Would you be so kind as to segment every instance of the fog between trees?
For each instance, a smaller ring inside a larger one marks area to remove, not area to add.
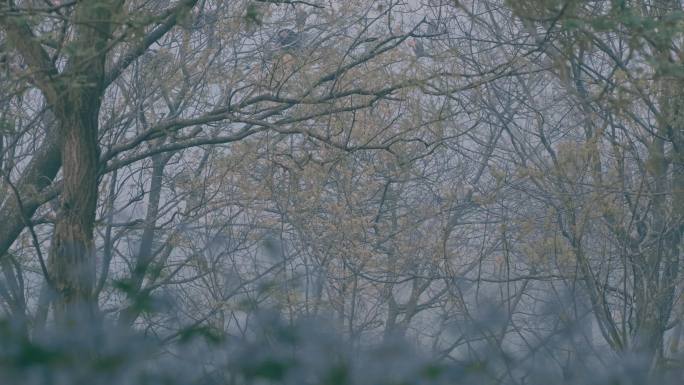
[[[3,379],[28,383],[382,383],[676,383],[681,378],[684,308],[680,262],[684,246],[684,10],[679,0],[582,1],[578,0],[377,0],[354,1],[148,0],[14,0],[0,3],[0,298],[6,347],[0,353]]]

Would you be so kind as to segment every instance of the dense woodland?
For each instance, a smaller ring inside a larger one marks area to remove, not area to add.
[[[681,262],[684,255],[684,13],[681,0],[1,0],[0,5],[0,271],[0,380],[28,384],[616,384],[679,383],[684,375],[684,285]]]

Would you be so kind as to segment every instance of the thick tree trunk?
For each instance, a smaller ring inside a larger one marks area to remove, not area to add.
[[[96,274],[93,235],[97,203],[99,150],[98,145],[98,117],[105,86],[105,67],[112,16],[119,6],[117,1],[96,0],[80,3],[75,12],[74,21],[75,29],[74,52],[65,68],[59,88],[62,94],[54,107],[59,122],[61,155],[63,175],[63,189],[50,257],[51,280],[57,295],[54,305],[56,320],[71,320],[83,317],[90,319],[95,315],[97,307],[94,291]]]
[[[88,318],[95,314],[96,302],[93,297],[95,276],[95,265],[93,235],[97,198],[98,146],[97,141],[97,118],[99,110],[99,97],[89,100],[83,96],[81,102],[75,104],[73,108],[60,114],[65,123],[62,129],[64,136],[62,146],[62,158],[64,187],[61,196],[61,203],[50,255],[50,263],[52,283],[58,295],[55,305],[55,314],[58,319],[75,315],[81,312]]]

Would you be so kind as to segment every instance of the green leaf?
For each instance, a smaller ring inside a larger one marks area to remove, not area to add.
[[[260,26],[262,23],[261,15],[259,11],[258,6],[254,3],[250,3],[247,7],[245,16],[245,20],[249,23],[251,24],[255,24]]]
[[[616,22],[612,18],[604,17],[599,17],[594,19],[590,22],[590,24],[594,30],[599,31],[607,31],[614,30],[616,27]]]

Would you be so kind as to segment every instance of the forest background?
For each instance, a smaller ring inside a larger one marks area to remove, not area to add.
[[[0,351],[1,377],[26,383],[235,383],[391,383],[416,381],[498,383],[642,383],[681,376],[683,317],[681,266],[684,224],[684,13],[679,0],[473,0],[259,1],[237,0],[6,0],[0,3],[0,290],[5,346]]]

